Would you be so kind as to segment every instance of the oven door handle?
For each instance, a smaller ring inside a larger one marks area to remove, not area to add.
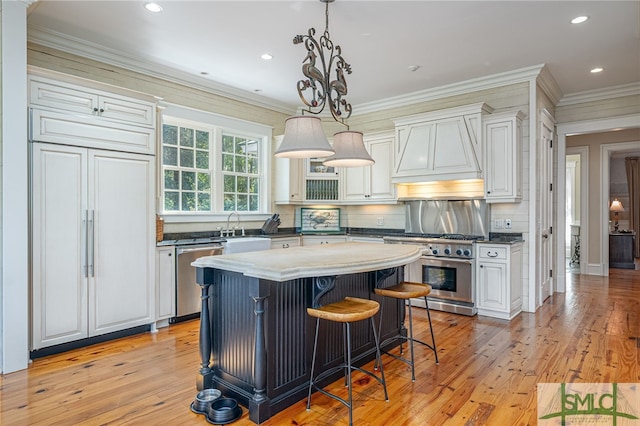
[[[466,264],[473,265],[473,260],[471,259],[462,259],[456,258],[442,257],[426,256],[422,256],[421,260],[433,260],[443,262],[465,263]]]

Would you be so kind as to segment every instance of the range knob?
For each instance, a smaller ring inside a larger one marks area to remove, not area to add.
[[[463,252],[461,249],[457,249],[456,252],[456,254],[460,256],[461,254],[462,256]]]
[[[433,255],[437,255],[438,253],[438,249],[433,249],[431,250]]]
[[[444,252],[446,255],[450,255],[451,254],[451,250],[450,248],[446,248],[445,247]]]
[[[465,249],[463,253],[464,253],[465,256],[469,256],[471,255],[471,251],[469,249]]]

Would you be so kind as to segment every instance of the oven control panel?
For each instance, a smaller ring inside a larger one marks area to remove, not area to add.
[[[428,244],[423,251],[423,255],[428,256],[444,257],[459,258],[473,258],[473,245],[469,244]]]

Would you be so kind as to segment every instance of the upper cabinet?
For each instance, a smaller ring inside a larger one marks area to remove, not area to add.
[[[312,158],[310,159],[304,159],[303,164],[305,169],[304,176],[304,200],[312,202],[329,202],[334,203],[339,202],[340,190],[340,177],[341,169],[325,166],[322,158]]]
[[[341,200],[353,204],[384,203],[397,202],[395,187],[391,180],[393,168],[393,148],[394,136],[391,132],[382,134],[364,136],[365,147],[375,162],[372,166],[344,168],[342,172],[343,179]]]
[[[396,128],[396,138],[394,154],[395,159],[392,178],[393,183],[406,183],[463,179],[482,179],[482,153],[481,134],[483,117],[493,111],[485,102],[466,106],[435,111],[428,113],[414,115],[394,120]]]
[[[36,141],[114,150],[146,154],[155,154],[155,136],[156,104],[151,101],[104,91],[91,87],[85,87],[64,81],[59,81],[38,75],[29,75],[29,103],[31,118],[30,139]]]
[[[304,159],[294,159],[274,157],[274,163],[273,167],[274,175],[274,200],[276,204],[300,204],[303,200],[302,180],[304,171],[303,167]],[[282,141],[283,135],[274,137],[274,152]]]
[[[485,199],[489,203],[498,203],[517,202],[521,200],[521,181],[522,159],[521,124],[525,114],[518,110],[510,110],[493,114],[485,118],[483,122],[484,136],[484,156],[483,167],[485,171],[484,180]]]

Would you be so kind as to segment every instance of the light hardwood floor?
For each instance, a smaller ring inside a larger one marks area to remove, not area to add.
[[[467,317],[433,311],[440,365],[436,366],[429,349],[417,347],[416,381],[412,382],[408,366],[389,357],[383,358],[391,402],[384,402],[381,386],[359,373],[354,376],[354,421],[358,425],[533,425],[537,423],[536,384],[548,382],[640,382],[640,271],[615,269],[609,278],[568,274],[568,292],[551,297],[535,314],[523,313],[510,322],[482,317]],[[198,322],[194,321],[172,326],[155,334],[144,334],[36,360],[27,370],[1,376],[0,393],[0,425],[29,425],[207,425],[205,418],[190,411],[189,406],[196,393],[195,380],[198,369]],[[311,411],[307,413],[304,400],[273,417],[265,425],[347,425],[347,410],[336,401],[317,393],[313,397]],[[415,307],[416,337],[428,340],[425,311]],[[245,408],[244,415],[233,425],[251,425]],[[331,386],[334,391],[346,393],[339,380]]]

